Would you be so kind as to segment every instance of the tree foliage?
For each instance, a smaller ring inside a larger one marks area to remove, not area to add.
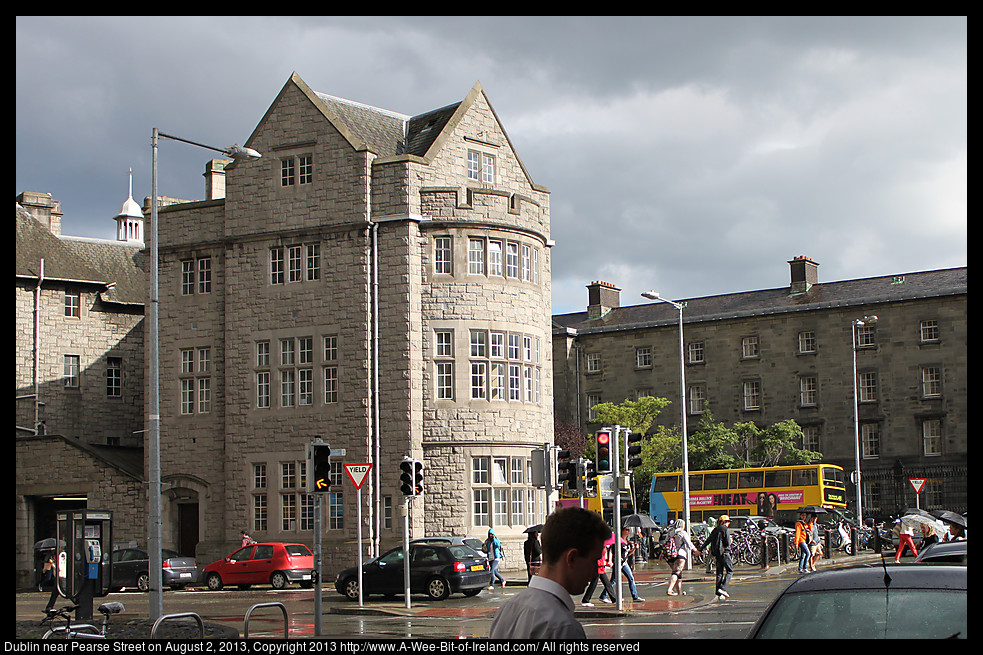
[[[806,450],[797,446],[802,443],[803,435],[801,427],[791,418],[762,429],[752,422],[738,422],[728,428],[723,422],[716,422],[708,409],[701,418],[698,429],[688,437],[688,452],[690,470],[721,469],[786,465],[806,463],[822,459],[822,452]]]

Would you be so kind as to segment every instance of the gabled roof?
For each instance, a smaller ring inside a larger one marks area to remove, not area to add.
[[[355,150],[369,150],[382,158],[409,154],[431,162],[443,143],[483,91],[480,82],[476,82],[464,100],[414,116],[407,115],[319,92],[313,90],[294,72],[246,142],[247,147],[291,83],[295,85],[336,128]],[[546,192],[544,187],[535,185],[517,154],[500,120],[489,102],[489,107],[529,183]]]
[[[15,203],[16,232],[15,267],[17,277],[38,279],[41,257],[45,261],[44,279],[104,286],[115,282],[114,289],[102,293],[103,301],[127,304],[143,305],[146,300],[147,283],[144,268],[145,257],[140,246],[107,240],[55,236],[22,207]]]
[[[710,296],[676,301],[685,304],[683,312],[684,322],[691,323],[764,315],[768,315],[956,295],[967,294],[967,267],[955,268],[816,284],[806,293],[790,294],[788,287]],[[678,311],[667,303],[656,303],[613,308],[601,317],[588,320],[587,311],[553,316],[554,332],[572,329],[581,334],[587,333],[637,329],[677,323]]]

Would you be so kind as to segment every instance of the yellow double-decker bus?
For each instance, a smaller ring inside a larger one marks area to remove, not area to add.
[[[577,494],[571,494],[566,484],[560,490],[559,499],[556,503],[556,508],[567,506],[580,506],[600,514],[609,525],[614,525],[614,509],[615,497],[614,480],[612,474],[602,474],[593,478],[592,491],[586,492],[582,498]],[[621,516],[625,517],[635,513],[633,487],[630,478],[627,487],[622,487],[620,496],[621,510]],[[586,486],[587,479],[581,478],[581,484]]]
[[[843,509],[847,506],[843,469],[837,465],[820,464],[733,469],[689,471],[690,515],[692,521],[697,522],[724,514],[774,517],[781,510],[793,510],[802,505],[816,505]],[[659,525],[666,525],[670,520],[683,517],[683,489],[681,472],[655,473],[651,481],[649,513]]]

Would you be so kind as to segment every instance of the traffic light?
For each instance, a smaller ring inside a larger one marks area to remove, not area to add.
[[[588,459],[589,460],[585,460],[584,482],[585,490],[585,495],[591,497],[596,497],[597,489],[597,483],[595,465],[593,461]]]
[[[633,468],[637,467],[642,463],[642,459],[638,456],[641,454],[642,447],[639,443],[642,439],[644,435],[642,433],[632,432],[627,435],[626,440],[626,461],[625,472],[631,472]]]
[[[400,466],[401,473],[400,478],[400,491],[407,496],[418,496],[423,494],[423,462],[404,456]]]
[[[414,471],[414,495],[419,496],[423,495],[423,462],[415,459],[413,463]]]
[[[319,442],[315,442],[310,445],[311,455],[311,462],[310,491],[316,493],[325,493],[330,492],[331,484],[331,450],[328,444]]]
[[[557,453],[557,462],[556,466],[557,476],[557,484],[562,485],[565,481],[570,492],[574,492],[578,489],[577,470],[577,466],[575,462],[571,460],[571,450],[559,450]]]
[[[400,491],[406,496],[411,496],[415,495],[415,480],[414,482],[415,460],[405,456],[400,464]]]
[[[611,445],[612,432],[610,428],[604,428],[596,433],[596,474],[603,474],[612,472],[611,451]]]

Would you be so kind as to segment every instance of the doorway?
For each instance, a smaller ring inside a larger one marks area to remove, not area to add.
[[[178,541],[179,551],[182,556],[195,557],[195,552],[197,544],[199,540],[199,507],[198,503],[180,503],[178,506]]]

